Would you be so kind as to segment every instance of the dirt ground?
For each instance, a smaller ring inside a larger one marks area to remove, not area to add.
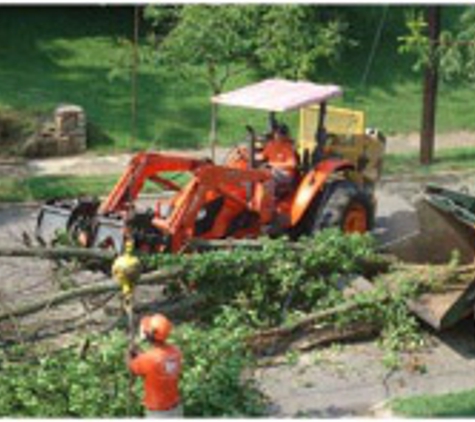
[[[443,134],[436,134],[435,139],[435,144],[438,149],[461,147],[475,147],[475,133],[467,131],[457,131]],[[387,147],[386,151],[389,153],[406,153],[412,151],[418,151],[420,142],[420,133],[414,132],[409,134],[389,136],[387,140]]]
[[[472,321],[467,321],[444,334],[437,334],[428,329],[426,347],[415,355],[407,355],[402,369],[390,372],[383,364],[383,352],[374,341],[343,345],[301,354],[297,360],[259,368],[256,372],[256,378],[263,392],[269,396],[271,403],[271,415],[277,417],[307,417],[390,416],[381,404],[394,397],[423,393],[442,393],[475,387],[475,339]],[[427,180],[423,178],[416,180],[401,176],[382,180],[377,190],[378,208],[375,235],[379,243],[383,244],[412,233],[419,228],[413,205],[414,200]],[[55,287],[52,264],[34,259],[22,259],[0,258],[0,309],[33,300]],[[124,154],[111,157],[97,157],[89,155],[50,160],[33,160],[22,165],[7,163],[0,164],[0,174],[16,172],[34,174],[96,174],[117,173],[123,170],[130,156]],[[34,225],[36,212],[35,206],[25,206],[2,204],[0,208],[0,246],[10,246],[23,242],[21,231],[31,232]],[[444,174],[432,177],[430,181],[452,187],[475,186],[475,171],[456,174]],[[0,344],[13,336],[18,328],[13,320],[3,327]],[[64,318],[65,313],[70,317],[81,313],[81,309],[70,307],[62,307],[57,315],[51,315],[53,327],[55,318]],[[92,274],[82,274],[76,282],[90,281]],[[395,149],[401,148],[396,139],[388,146]],[[218,150],[218,157],[224,156],[226,150]],[[405,151],[412,146],[407,141]],[[471,141],[475,145],[475,135]]]
[[[24,166],[19,167],[14,165],[7,167],[6,164],[0,165],[0,175],[2,170],[6,172],[23,174],[25,172],[34,175],[69,174],[85,175],[102,174],[115,174],[120,173],[128,162],[131,156],[130,154],[120,154],[104,156],[97,156],[90,154],[78,155],[80,156],[49,159],[31,160]],[[436,147],[440,149],[458,147],[475,147],[475,132],[461,131],[443,134],[436,135]],[[388,136],[387,140],[386,149],[386,153],[407,153],[413,151],[418,151],[419,145],[419,133],[411,133],[403,135]],[[198,151],[174,151],[181,154],[186,154],[196,156],[208,157],[211,155],[209,149],[205,149]],[[221,162],[229,150],[226,148],[216,148],[216,162]]]

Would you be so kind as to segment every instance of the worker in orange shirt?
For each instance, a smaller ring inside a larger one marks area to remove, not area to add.
[[[178,347],[165,343],[173,327],[171,322],[164,316],[160,314],[145,316],[140,323],[140,336],[154,345],[151,349],[141,352],[134,346],[129,349],[128,358],[128,368],[135,375],[143,378],[144,386],[144,396],[143,403],[146,409],[146,418],[165,418],[182,417],[183,413],[178,386],[182,363],[182,354]]]

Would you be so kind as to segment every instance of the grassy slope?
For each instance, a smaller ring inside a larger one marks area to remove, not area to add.
[[[445,172],[470,170],[474,168],[475,158],[475,151],[473,148],[461,147],[459,148],[453,148],[443,149],[439,151],[433,163],[429,166],[420,166],[418,154],[413,153],[399,154],[390,154],[386,155],[384,163],[384,173],[387,175],[428,175],[443,171]]]
[[[84,105],[90,120],[110,137],[92,146],[97,150],[111,150],[114,146],[123,147],[127,145],[130,129],[130,117],[129,82],[125,80],[110,80],[107,75],[120,53],[117,41],[120,36],[129,36],[132,32],[132,12],[130,8],[108,7],[0,7],[0,106],[40,111],[51,111],[58,103],[69,101]],[[400,7],[391,6],[365,86],[360,82],[367,62],[376,27],[367,27],[359,34],[354,27],[350,32],[362,40],[359,46],[348,51],[343,62],[335,69],[322,69],[319,80],[336,82],[346,87],[345,104],[365,110],[368,115],[368,124],[379,127],[386,133],[415,131],[419,127],[421,78],[410,71],[409,58],[398,56],[396,39],[404,30],[403,21],[404,13]],[[208,89],[203,83],[191,78],[187,81],[178,80],[172,73],[148,66],[142,68],[139,78],[139,147],[194,147],[206,144],[209,120]],[[475,129],[475,121],[467,111],[472,100],[472,93],[463,86],[452,87],[442,86],[440,98],[438,126],[440,130]],[[233,110],[222,110],[222,138],[235,142],[245,137],[243,126],[247,123],[265,123],[265,115]],[[255,78],[249,74],[232,83],[234,87]],[[446,13],[447,20],[451,20],[451,13]],[[377,12],[374,24],[380,19]]]
[[[109,176],[43,176],[31,177],[23,179],[13,178],[3,178],[0,188],[0,202],[16,202],[40,200],[42,201],[53,198],[58,198],[77,197],[82,195],[95,196],[99,196],[107,194],[112,188],[118,179],[118,175],[111,175]]]
[[[125,78],[110,78],[111,69],[119,63],[124,51],[119,40],[132,34],[132,13],[131,8],[105,7],[1,7],[0,12],[0,39],[5,40],[0,49],[0,108],[13,108],[42,113],[52,111],[58,103],[71,102],[84,106],[89,120],[105,134],[102,141],[91,146],[97,151],[111,151],[115,147],[122,148],[128,145],[130,134],[130,81]],[[209,95],[207,87],[198,80],[180,81],[171,73],[150,65],[142,65],[138,80],[138,148],[192,148],[206,145],[209,125]],[[237,111],[237,116],[223,113],[224,121],[238,121],[236,136],[245,136],[243,125],[248,121],[246,112]],[[235,85],[246,83],[249,78],[245,76],[240,80],[234,81]]]
[[[41,201],[53,198],[73,198],[83,196],[103,196],[108,194],[117,182],[121,174],[111,174],[109,175],[94,175],[82,176],[64,175],[34,176],[23,178],[15,178],[3,177],[0,186],[0,202],[4,202]],[[173,182],[183,186],[189,179],[189,173],[178,173],[170,172],[162,175]],[[160,186],[148,180],[142,189],[141,193],[148,194],[156,194],[164,190]]]

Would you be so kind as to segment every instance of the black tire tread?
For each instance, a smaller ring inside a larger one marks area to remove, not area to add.
[[[373,210],[373,206],[369,196],[354,183],[348,180],[340,181],[332,182],[327,188],[327,198],[325,202],[314,216],[312,228],[312,233],[327,228],[338,228],[342,229],[345,216],[351,205],[356,201],[366,209],[368,218],[367,226],[370,231],[374,226]]]

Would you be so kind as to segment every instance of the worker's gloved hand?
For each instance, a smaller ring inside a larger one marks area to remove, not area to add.
[[[138,355],[140,351],[138,346],[135,344],[131,344],[128,349],[128,356],[129,358],[133,358],[137,356]]]
[[[124,358],[125,364],[128,368],[132,359],[133,359],[139,354],[139,350],[138,347],[134,344],[127,349],[124,355]]]

